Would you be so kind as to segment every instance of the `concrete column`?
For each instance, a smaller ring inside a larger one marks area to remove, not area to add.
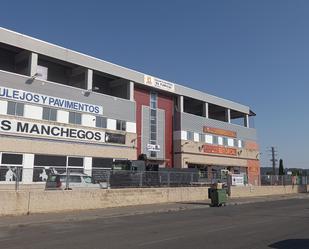
[[[23,166],[22,179],[22,183],[32,183],[33,176],[34,160],[34,154],[24,154],[23,161]]]
[[[230,109],[226,109],[226,121],[229,123],[231,123],[231,110]]]
[[[29,75],[30,77],[34,76],[37,72],[38,58],[38,54],[34,53],[31,53],[29,57]]]
[[[178,103],[179,106],[178,107],[179,112],[183,112],[184,110],[184,100],[183,96],[179,96]]]
[[[84,160],[84,173],[90,176],[92,175],[92,157],[85,157]]]
[[[87,69],[86,74],[86,89],[88,90],[92,90],[93,88],[93,70],[89,69]]]
[[[246,114],[244,120],[244,126],[248,128],[250,127],[249,120],[249,116],[250,115]]]
[[[129,99],[130,101],[134,101],[134,82],[130,81],[129,84]]]

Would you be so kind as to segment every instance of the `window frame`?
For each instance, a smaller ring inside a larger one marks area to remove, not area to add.
[[[47,107],[43,107],[42,114],[42,120],[51,121],[57,121],[58,115],[58,110],[54,108]],[[45,110],[48,110],[48,117],[47,119],[45,118],[44,117]],[[56,112],[55,113],[55,119],[50,118],[52,117],[52,111]]]
[[[116,130],[122,131],[126,131],[126,121],[124,120],[116,120]],[[118,127],[118,123],[119,125],[119,130]]]
[[[7,115],[18,116],[23,117],[24,115],[24,103],[17,102],[13,101],[7,101]],[[13,113],[9,113],[10,105],[13,104],[14,104],[14,108],[12,109],[14,109]],[[18,107],[22,107],[21,112],[22,113],[18,113]]]
[[[94,121],[96,121],[95,126],[98,128],[102,128],[106,129],[107,127],[107,118],[102,116],[96,116],[96,120]],[[104,123],[105,125],[103,126],[102,124]],[[117,128],[117,124],[116,122],[116,126]],[[102,121],[105,120],[104,122]]]
[[[82,123],[82,114],[78,112],[71,112],[70,110],[69,115],[69,120],[68,120],[70,124],[81,125]],[[72,121],[71,119],[71,115],[74,115],[74,122],[70,122]],[[79,121],[81,122],[77,122],[77,118],[79,115],[80,119]]]

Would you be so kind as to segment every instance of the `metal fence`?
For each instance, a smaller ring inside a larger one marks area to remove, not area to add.
[[[100,168],[94,167],[88,170],[82,167],[62,167],[52,166],[28,168],[25,167],[12,165],[12,166],[7,165],[5,166],[0,166],[0,190],[36,189],[41,190],[45,189],[46,181],[54,181],[54,185],[49,185],[50,189],[54,189],[99,188],[133,188],[162,187],[200,186],[209,186],[215,183],[219,182],[227,184],[229,175],[213,172],[207,172],[176,170],[169,170],[165,169],[157,171],[137,171],[111,170],[107,168]],[[286,175],[282,176],[274,175],[261,175],[257,181],[259,185],[302,185],[309,184],[309,176],[294,176]],[[248,177],[244,175],[243,183],[248,185]],[[57,176],[57,180],[55,177],[52,180],[51,176]]]
[[[308,185],[309,181],[309,176],[301,176],[283,175],[262,175],[261,178],[261,185],[282,185],[280,186],[289,185]]]

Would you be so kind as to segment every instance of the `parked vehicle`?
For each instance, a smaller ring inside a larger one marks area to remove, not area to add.
[[[67,180],[67,176],[66,172],[61,174],[52,174],[48,176],[45,187],[46,190],[62,190],[67,189],[67,185],[68,185],[68,189],[91,188],[108,188],[107,183],[101,182],[103,183],[94,183],[92,177],[85,174],[79,173],[71,173],[69,174],[68,183]]]

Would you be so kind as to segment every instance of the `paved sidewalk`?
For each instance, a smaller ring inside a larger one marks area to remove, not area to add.
[[[169,203],[145,205],[120,207],[81,211],[76,211],[57,213],[35,214],[31,214],[27,216],[9,216],[1,217],[0,222],[0,229],[9,227],[33,225],[45,223],[54,223],[75,221],[94,220],[94,219],[109,218],[137,215],[141,214],[162,213],[193,209],[210,208],[210,200],[206,201],[185,202],[179,203]],[[232,198],[228,200],[227,206],[234,205],[238,205],[262,202],[277,201],[290,199],[291,201],[294,199],[309,199],[309,193],[305,194],[297,194],[281,195],[261,197],[236,198]]]

